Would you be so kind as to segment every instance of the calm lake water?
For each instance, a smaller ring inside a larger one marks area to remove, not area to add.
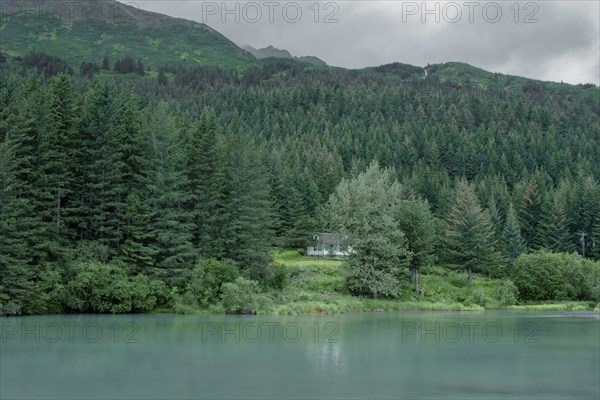
[[[209,316],[141,315],[113,316],[85,315],[50,316],[0,319],[2,337],[0,343],[0,399],[178,399],[187,398],[234,399],[292,398],[347,399],[351,398],[452,399],[600,399],[600,321],[597,315],[570,315],[554,312],[535,313],[527,312],[438,313],[405,312],[288,317],[266,316]]]

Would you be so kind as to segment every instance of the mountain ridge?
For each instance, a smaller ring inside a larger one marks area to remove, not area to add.
[[[301,56],[297,57],[291,54],[288,50],[275,48],[274,46],[270,45],[264,48],[255,48],[250,45],[244,45],[240,47],[249,52],[258,59],[275,58],[281,58],[298,60],[304,62],[317,66],[327,66],[328,64],[321,59],[315,56]]]
[[[76,69],[84,62],[99,62],[107,55],[112,63],[127,56],[143,61],[145,65],[155,68],[173,64],[213,66],[241,71],[253,67],[262,67],[272,57],[293,60],[315,66],[395,76],[405,80],[422,79],[437,79],[441,82],[457,85],[473,85],[486,88],[504,88],[524,85],[528,83],[544,82],[550,85],[568,85],[512,75],[491,72],[462,62],[448,62],[421,67],[397,62],[359,69],[351,69],[329,66],[322,60],[313,56],[295,57],[287,50],[270,46],[260,49],[247,45],[241,47],[214,29],[202,23],[136,8],[114,0],[82,0],[70,3],[71,8],[61,8],[53,6],[68,4],[54,0],[45,0],[17,3],[0,0],[2,7],[0,31],[5,38],[0,45],[2,53],[15,57],[22,57],[32,52],[43,52],[62,58]],[[569,86],[591,86],[582,84]]]

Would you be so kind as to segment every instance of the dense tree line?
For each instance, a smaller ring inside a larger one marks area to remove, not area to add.
[[[306,68],[290,61],[280,61],[239,74],[214,68],[187,69],[165,66],[157,78],[126,79],[103,75],[92,62],[75,78],[58,63],[37,55],[33,61],[3,61],[0,88],[0,301],[28,312],[45,312],[42,295],[52,293],[77,262],[116,262],[128,277],[144,276],[178,289],[187,285],[198,259],[233,260],[248,280],[269,281],[269,250],[274,246],[304,247],[311,233],[328,227],[360,231],[339,221],[332,226],[327,210],[335,206],[363,220],[370,235],[356,235],[356,248],[364,248],[356,268],[370,268],[380,249],[389,259],[373,271],[380,279],[375,289],[358,285],[351,290],[362,295],[392,295],[396,282],[412,281],[418,293],[418,269],[433,260],[503,277],[520,254],[537,251],[576,252],[586,257],[600,257],[600,109],[596,89],[558,88],[541,85],[516,92],[488,90],[441,83],[432,78],[409,81],[391,71],[380,73]],[[331,194],[363,187],[373,201],[389,198],[384,208],[352,210],[342,197],[330,199]],[[386,182],[386,187],[372,188],[372,182]]]
[[[47,77],[62,73],[66,73],[73,75],[73,70],[65,61],[58,57],[48,55],[44,53],[31,53],[22,59],[23,66],[27,68],[35,68],[42,74]]]
[[[2,90],[2,140],[0,148],[0,221],[0,273],[2,277],[2,292],[15,306],[24,307],[24,312],[41,312],[45,310],[26,308],[43,303],[34,300],[48,272],[66,273],[67,266],[83,252],[83,261],[122,261],[130,273],[157,278],[173,287],[183,286],[198,258],[230,259],[239,264],[249,277],[264,281],[269,261],[269,250],[273,244],[270,189],[267,177],[268,165],[265,150],[250,137],[229,134],[216,124],[211,110],[207,109],[198,121],[171,110],[164,101],[141,109],[139,98],[127,90],[119,91],[110,80],[99,78],[89,82],[79,93],[72,78],[64,74],[56,76],[45,83],[34,77],[24,81],[15,76],[6,76]]]
[[[130,57],[125,57],[125,58],[117,60],[114,67],[113,71],[123,74],[130,73],[136,73],[140,75],[144,75],[145,71],[144,66],[141,60],[136,61]]]
[[[284,60],[274,65],[246,73],[257,77],[252,79],[209,68],[190,70],[169,69],[177,78],[164,87],[148,81],[139,82],[135,90],[149,98],[169,99],[197,116],[206,105],[214,109],[220,123],[233,132],[250,134],[265,143],[278,172],[272,179],[276,182],[286,181],[287,194],[277,191],[276,208],[280,223],[276,236],[286,238],[288,246],[303,239],[301,229],[296,236],[297,212],[307,221],[316,214],[314,206],[325,202],[339,181],[363,170],[375,159],[384,167],[392,168],[400,182],[411,187],[428,201],[434,214],[441,218],[447,211],[451,190],[460,178],[472,183],[482,207],[490,210],[495,236],[502,236],[509,209],[513,208],[524,245],[531,250],[577,251],[590,257],[594,252],[593,227],[599,207],[598,177],[600,173],[600,146],[598,142],[600,106],[596,89],[556,88],[538,83],[525,85],[517,91],[496,91],[442,84],[433,79],[405,82],[390,74],[363,74],[353,71],[309,70],[287,67]],[[302,209],[292,211],[288,204],[297,204],[300,198],[305,200]]]

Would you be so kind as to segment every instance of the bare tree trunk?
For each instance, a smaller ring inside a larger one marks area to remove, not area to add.
[[[468,284],[470,288],[472,285],[472,270],[470,266],[468,269]]]
[[[422,294],[420,288],[420,274],[418,270],[416,270],[414,271],[415,277],[415,285],[416,295],[420,297],[422,297]]]

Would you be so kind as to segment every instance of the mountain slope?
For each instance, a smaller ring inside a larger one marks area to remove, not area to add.
[[[29,2],[19,3],[19,8],[11,7],[12,3],[2,1],[3,11],[0,27],[2,38],[1,51],[12,56],[22,56],[33,51],[44,52],[63,58],[71,65],[78,66],[84,61],[99,63],[106,54],[112,63],[127,56],[142,60],[145,65],[155,67],[170,64],[209,65],[232,69],[243,69],[260,64],[253,56],[207,25],[136,9],[112,0],[76,1],[71,9],[59,8],[60,2],[46,0],[41,2]]]
[[[329,67],[324,61],[312,56],[295,57],[288,51],[275,48],[271,46],[259,50],[247,45],[242,49],[218,32],[204,24],[138,9],[113,0],[81,0],[70,3],[57,0],[15,1],[0,0],[1,11],[0,18],[0,52],[13,57],[22,57],[32,52],[42,52],[64,59],[71,67],[78,68],[82,62],[95,62],[100,64],[104,56],[108,56],[112,68],[117,60],[127,57],[142,61],[145,66],[155,69],[160,66],[181,64],[189,66],[203,65],[241,71],[253,67],[271,66],[273,58],[287,59],[315,66],[344,70],[344,68]],[[541,85],[547,88],[571,88],[579,87],[599,91],[592,85],[570,85],[552,82],[544,82],[515,76],[493,73],[461,62],[450,62],[421,67],[398,63],[360,69],[358,72],[407,81],[430,79],[456,86],[465,86],[496,90],[537,91]]]
[[[535,91],[539,90],[543,87],[548,88],[575,88],[592,89],[596,87],[592,84],[584,84],[574,85],[556,82],[541,81],[533,79],[518,76],[492,72],[461,62],[445,62],[447,63],[429,65],[424,68],[427,73],[427,78],[440,80],[438,82],[451,84],[457,86],[461,86],[465,85],[482,89],[488,89],[514,91]]]
[[[274,58],[278,58],[293,59],[308,63],[317,66],[327,66],[327,63],[317,57],[313,56],[308,56],[296,57],[291,54],[288,50],[276,48],[270,45],[265,48],[257,49],[249,45],[242,46],[242,48],[253,55],[258,59]]]
[[[369,67],[359,70],[365,73],[373,73],[380,74],[386,76],[396,76],[404,80],[423,79],[425,76],[425,72],[423,68],[407,64],[400,63],[396,62],[375,67]]]

